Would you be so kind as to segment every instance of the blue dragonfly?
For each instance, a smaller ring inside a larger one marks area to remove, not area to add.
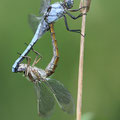
[[[33,23],[32,26],[35,25],[35,26],[37,25],[36,29],[34,29],[35,31],[34,37],[33,38],[25,50],[21,55],[15,62],[12,67],[12,72],[18,72],[18,68],[20,63],[21,63],[24,58],[23,56],[26,56],[32,48],[37,41],[42,37],[44,33],[51,29],[54,29],[50,27],[53,26],[51,25],[55,23],[55,21],[56,21],[62,17],[63,17],[65,22],[66,28],[68,31],[73,32],[80,33],[81,35],[81,33],[80,29],[74,30],[69,29],[66,17],[65,15],[67,14],[69,16],[73,19],[75,20],[76,19],[84,15],[86,15],[86,13],[82,13],[80,14],[76,17],[69,13],[70,12],[76,12],[83,8],[86,8],[84,7],[77,9],[71,9],[73,6],[73,0],[65,0],[62,2],[57,2],[53,4],[49,4],[51,3],[51,0],[42,0],[43,3],[41,7],[40,13],[40,17],[33,16],[35,15],[30,16],[30,21],[32,20],[36,21],[34,25]],[[36,24],[37,23],[39,24]]]
[[[73,99],[69,91],[65,88],[63,84],[56,80],[48,78],[55,72],[55,70],[57,63],[59,56],[58,58],[58,53],[57,44],[55,39],[54,30],[51,30],[51,34],[53,34],[52,40],[53,48],[53,56],[51,60],[45,69],[45,70],[42,69],[35,66],[39,61],[42,58],[40,57],[39,59],[39,56],[40,54],[32,48],[33,51],[37,54],[35,59],[31,67],[30,63],[31,59],[31,58],[27,56],[21,56],[27,59],[27,64],[21,63],[20,63],[18,68],[18,72],[23,72],[25,76],[26,77],[32,82],[34,83],[35,88],[37,96],[38,114],[42,117],[49,117],[51,114],[54,107],[55,101],[55,99],[62,110],[68,113],[74,113],[74,104]]]

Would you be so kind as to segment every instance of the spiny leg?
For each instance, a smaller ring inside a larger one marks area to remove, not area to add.
[[[64,18],[66,29],[71,32],[80,33],[84,38],[85,36],[82,34],[81,34],[81,30],[79,29],[77,29],[73,30],[69,29],[66,16],[64,14]]]
[[[65,13],[71,17],[71,18],[75,20],[83,16],[83,15],[87,15],[87,13],[82,13],[80,14],[76,17],[71,14],[68,12]]]
[[[49,76],[53,74],[57,65],[57,64],[59,57],[58,51],[57,42],[55,36],[54,28],[53,24],[54,23],[50,24],[50,29],[52,41],[53,49],[53,56],[50,62],[47,66],[45,70],[47,74],[47,76]]]
[[[32,65],[33,66],[34,66],[39,62],[41,58],[38,59],[38,58],[37,54]]]
[[[36,56],[32,65],[32,66],[36,66],[34,65],[38,63],[41,58],[42,60],[42,55],[41,57],[40,53],[33,49],[33,46],[31,49],[36,55]],[[38,56],[40,56],[39,60],[38,57]],[[29,45],[27,43],[24,44]]]
[[[26,58],[27,62],[27,69],[25,71],[25,76],[29,75],[28,74],[28,67],[30,66],[31,58],[32,57],[26,56],[21,56],[25,58]],[[21,55],[19,52],[17,53],[20,55]]]
[[[27,56],[21,56],[25,58],[26,58],[27,62],[27,66],[29,66],[31,61],[31,57]],[[17,54],[21,55],[21,53],[17,52]]]
[[[38,52],[33,49],[32,51],[36,53],[36,56],[32,65],[33,66],[35,66],[42,58],[42,57],[39,52]],[[40,58],[37,57],[40,56]]]
[[[33,49],[33,47],[31,48],[33,52],[40,56],[42,59],[42,57],[39,52]],[[24,44],[28,46],[28,44],[26,43]]]
[[[88,6],[83,6],[83,7],[76,9],[66,9],[71,12],[76,12],[82,10],[80,9],[88,8]]]

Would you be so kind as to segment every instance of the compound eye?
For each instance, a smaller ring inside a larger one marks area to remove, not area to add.
[[[69,2],[65,3],[65,6],[69,9],[73,7],[73,4],[72,3],[68,1]]]

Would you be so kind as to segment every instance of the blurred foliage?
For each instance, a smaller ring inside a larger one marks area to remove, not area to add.
[[[91,8],[87,15],[86,36],[85,46],[84,69],[83,96],[82,113],[92,112],[95,116],[94,117],[95,120],[120,120],[120,95],[119,97],[120,89],[120,43],[119,36],[120,22],[119,9],[120,1],[116,0],[111,0],[107,1],[103,0],[92,0]],[[1,0],[0,5],[0,53],[1,57],[0,62],[0,71],[1,75],[0,84],[0,120],[41,120],[41,118],[37,115],[36,100],[33,84],[27,81],[20,73],[16,74],[11,72],[11,68],[15,60],[20,56],[15,53],[19,52],[23,52],[26,47],[24,44],[25,42],[29,43],[33,37],[33,33],[29,26],[27,18],[28,14],[32,13],[38,15],[39,8],[40,4],[40,0]],[[60,58],[55,74],[51,77],[56,79],[63,83],[69,90],[73,96],[76,105],[78,67],[79,55],[79,51],[80,35],[78,34],[68,32],[65,27],[63,19],[62,19],[55,23],[56,38],[58,43]],[[43,68],[47,65],[50,60],[52,56],[52,46],[51,41],[50,34],[48,31],[37,43],[34,48],[42,54],[43,58],[37,66]],[[56,105],[54,112],[50,120],[75,120],[75,115],[69,115],[65,113]],[[67,17],[70,28],[80,28],[81,19],[75,21]],[[78,8],[79,0],[75,0],[74,3],[75,3],[74,8]],[[35,54],[31,52],[29,55],[34,59]],[[74,13],[74,15],[78,15],[79,13]]]
[[[84,114],[83,114],[81,119],[84,120],[93,120],[94,116],[93,113],[86,113]]]

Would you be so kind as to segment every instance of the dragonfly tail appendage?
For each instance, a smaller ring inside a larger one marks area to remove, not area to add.
[[[47,72],[47,76],[49,76],[53,74],[57,65],[58,59],[59,61],[59,56],[58,51],[57,42],[55,36],[54,28],[53,24],[50,24],[50,29],[52,41],[53,49],[53,56],[50,62],[46,68],[45,71]]]

